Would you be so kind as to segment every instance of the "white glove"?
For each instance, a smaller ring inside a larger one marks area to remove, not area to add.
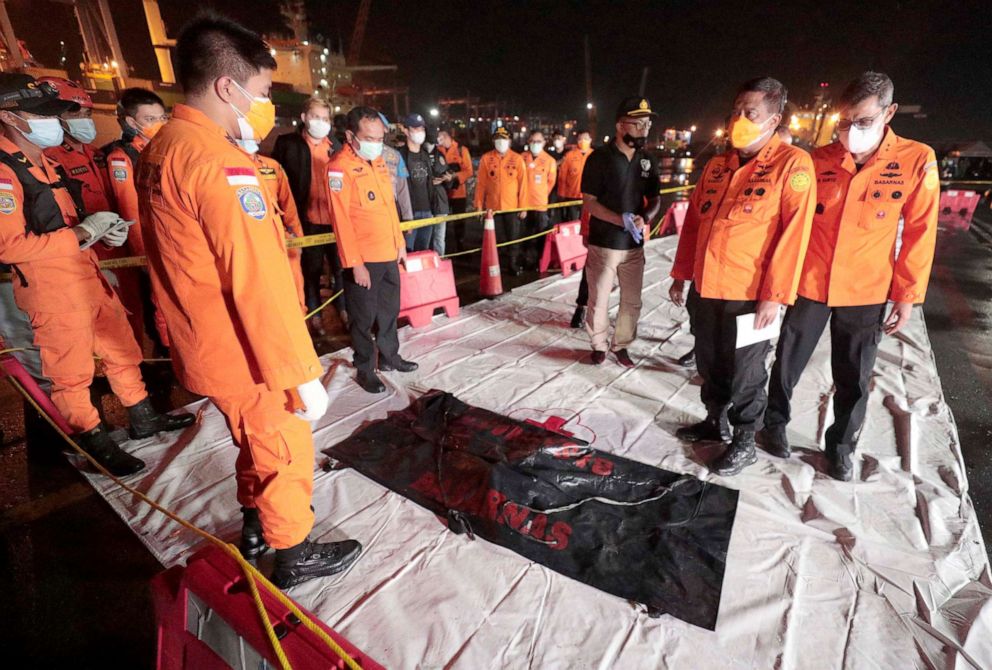
[[[306,410],[297,410],[296,415],[307,421],[316,421],[323,417],[328,408],[329,402],[329,397],[325,388],[320,378],[307,382],[297,387],[298,394]]]
[[[94,239],[99,237],[104,234],[108,230],[118,224],[121,218],[118,214],[111,212],[98,212],[85,218],[78,226],[88,233],[88,239]]]
[[[99,241],[110,247],[119,247],[123,245],[127,239],[130,227],[122,224],[117,228],[112,230],[104,235],[104,237]]]

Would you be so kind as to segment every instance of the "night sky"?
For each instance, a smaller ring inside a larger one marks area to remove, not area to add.
[[[373,1],[362,54],[363,63],[401,63],[399,78],[410,84],[412,104],[424,112],[438,96],[475,95],[512,102],[519,112],[538,111],[584,118],[585,92],[581,35],[588,33],[592,44],[594,101],[608,120],[621,96],[636,94],[643,66],[651,67],[647,93],[663,125],[698,125],[710,133],[728,111],[736,86],[747,77],[768,74],[785,82],[795,103],[808,103],[820,81],[827,81],[838,95],[848,78],[869,67],[888,73],[895,81],[897,102],[923,105],[927,120],[896,120],[897,130],[926,139],[992,139],[992,2],[928,2],[821,2],[673,1],[663,2],[591,2],[465,2],[457,0]],[[14,0],[7,2],[17,31],[40,60],[55,63],[60,39],[66,39],[72,62],[79,58],[79,34],[68,6],[42,0]],[[276,0],[161,0],[162,14],[173,37],[197,7],[210,6],[264,33],[281,24]],[[154,77],[157,72],[139,0],[109,0],[126,56],[137,76]],[[353,29],[358,0],[308,0],[312,31],[347,44]],[[45,4],[47,36],[37,34],[37,8]]]

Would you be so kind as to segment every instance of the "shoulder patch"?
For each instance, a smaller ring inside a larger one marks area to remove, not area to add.
[[[792,190],[799,193],[807,191],[811,184],[811,177],[807,171],[793,173],[789,181],[789,185]]]
[[[343,179],[344,175],[343,172],[337,171],[328,171],[328,181],[330,190],[334,192],[340,192],[343,188]]]
[[[926,172],[923,182],[924,187],[928,190],[934,190],[938,188],[940,184],[939,180],[939,176],[935,166]]]
[[[123,167],[113,167],[112,172],[112,176],[114,180],[118,182],[122,182],[126,181],[127,177],[127,169]]]
[[[4,191],[0,191],[0,214],[5,215],[13,214],[17,209],[17,202],[13,194]]]
[[[236,190],[237,197],[243,211],[254,219],[259,220],[264,219],[267,213],[267,209],[264,197],[257,186],[244,186]]]

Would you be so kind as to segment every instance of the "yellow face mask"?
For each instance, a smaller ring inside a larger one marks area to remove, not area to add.
[[[256,97],[252,95],[240,85],[232,79],[232,81],[239,90],[251,103],[248,112],[244,113],[231,103],[231,107],[235,110],[238,116],[238,124],[242,140],[251,140],[262,141],[271,131],[275,125],[275,107],[270,98]]]
[[[770,118],[760,124],[754,122],[739,114],[733,119],[730,130],[730,138],[732,146],[737,150],[747,149],[761,141],[765,134],[763,128]]]
[[[587,140],[582,140],[578,142],[578,147],[582,150],[587,150],[591,145],[591,141]]]

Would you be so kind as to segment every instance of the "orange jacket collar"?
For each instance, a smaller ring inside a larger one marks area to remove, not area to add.
[[[182,119],[211,130],[229,141],[233,141],[228,132],[202,112],[194,108],[179,102],[175,107],[172,114],[173,118]]]
[[[751,160],[756,160],[760,162],[766,162],[781,143],[777,133],[773,133],[766,145],[753,156]],[[739,150],[734,150],[728,161],[728,166],[735,170],[739,168],[741,164],[741,159]]]

